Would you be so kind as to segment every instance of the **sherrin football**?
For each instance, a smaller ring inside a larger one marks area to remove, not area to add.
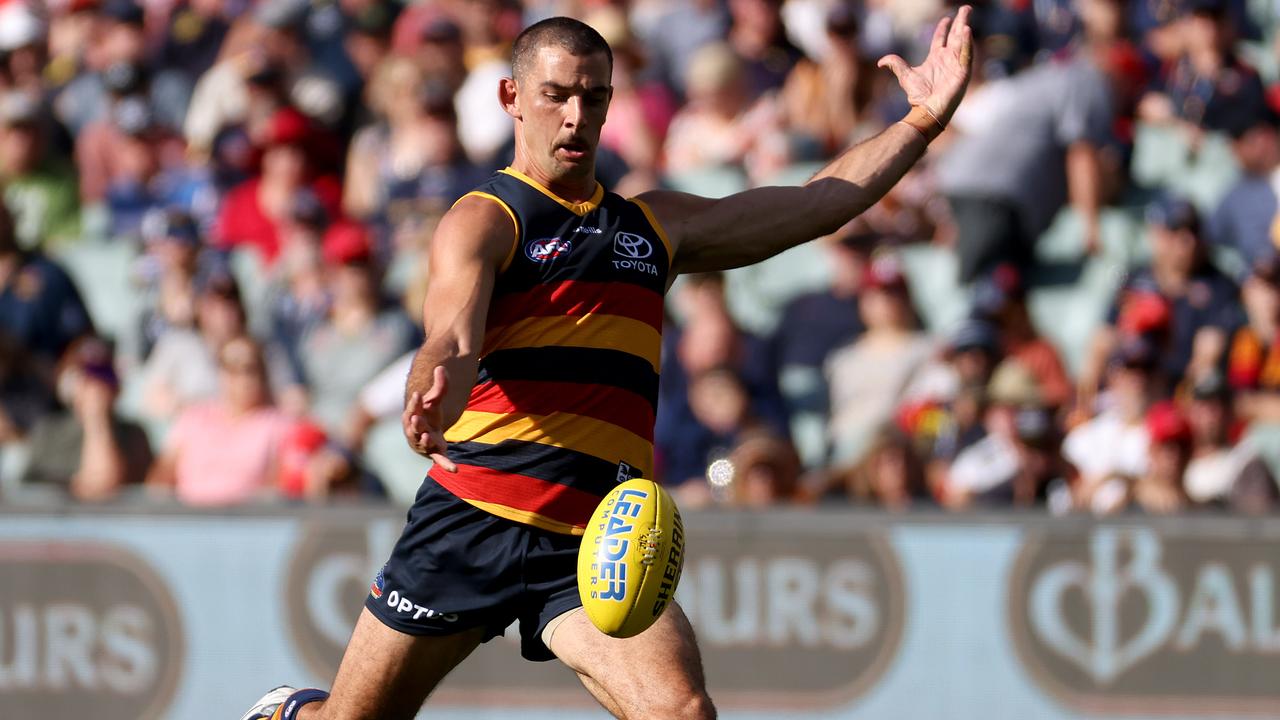
[[[620,638],[635,636],[651,626],[672,600],[682,571],[684,556],[684,535],[680,515],[670,495],[652,480],[632,479],[618,485],[601,501],[587,525],[578,555],[578,587],[583,606],[594,625],[607,635]]]

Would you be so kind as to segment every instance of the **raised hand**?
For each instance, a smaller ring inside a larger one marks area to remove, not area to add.
[[[432,385],[425,395],[415,392],[410,396],[402,416],[402,424],[407,440],[414,451],[431,459],[440,467],[449,472],[456,472],[456,465],[446,456],[447,444],[443,435],[443,401],[448,385],[447,372],[443,366],[438,366],[434,369]]]
[[[970,77],[972,61],[972,32],[968,22],[972,9],[967,5],[960,8],[953,22],[949,16],[944,18],[936,25],[928,55],[920,66],[912,67],[898,55],[888,55],[878,60],[877,67],[886,67],[894,73],[910,104],[925,109],[942,125],[946,124],[960,102]]]

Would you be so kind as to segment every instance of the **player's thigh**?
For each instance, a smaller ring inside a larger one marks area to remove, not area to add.
[[[443,678],[478,646],[483,636],[483,628],[475,628],[448,636],[418,636],[402,633],[385,625],[368,610],[363,609],[343,658],[329,698],[322,707],[319,717],[323,720],[407,720],[414,717],[429,694]]]
[[[706,690],[700,654],[689,622],[677,604],[673,603],[652,627],[635,637],[623,639],[609,637],[598,630],[590,621],[585,612],[573,612],[554,632],[551,649],[561,661],[580,674],[588,677],[604,690],[626,720],[699,720],[715,717],[715,712]]]

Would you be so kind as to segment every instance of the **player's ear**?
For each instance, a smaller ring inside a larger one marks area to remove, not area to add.
[[[505,112],[509,115],[518,120],[522,120],[522,117],[519,105],[516,82],[513,78],[502,78],[499,85],[498,92],[499,101]]]

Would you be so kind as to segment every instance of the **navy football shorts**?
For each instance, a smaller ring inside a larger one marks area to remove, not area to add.
[[[554,533],[492,515],[461,500],[427,476],[408,515],[408,521],[387,562],[374,580],[365,605],[386,626],[409,635],[442,637],[482,626],[485,642],[504,633],[513,621],[519,620],[522,656],[530,660],[544,661],[555,658],[540,637],[549,621],[581,605],[576,582],[576,566],[580,537]]]

